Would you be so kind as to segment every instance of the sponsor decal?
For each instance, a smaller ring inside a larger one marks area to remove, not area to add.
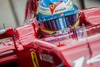
[[[85,57],[84,56],[79,58],[74,61],[73,62],[73,67],[85,67],[82,65],[87,64],[92,64],[98,62],[100,63],[100,54],[97,55],[87,60],[86,61],[85,63]]]
[[[58,10],[55,10],[55,12],[63,11],[67,9],[66,8],[62,8]]]
[[[39,67],[39,66],[36,53],[33,51],[31,51],[31,56],[33,63],[34,67]]]
[[[53,63],[53,56],[46,54],[41,53],[40,55],[40,59],[47,62],[52,63]]]
[[[98,55],[97,55],[87,61],[86,64],[90,64],[98,62],[100,62],[100,54]]]
[[[81,57],[77,59],[73,62],[73,67],[83,67],[84,62],[85,58],[86,57]]]

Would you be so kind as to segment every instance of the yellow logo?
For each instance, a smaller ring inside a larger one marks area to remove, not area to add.
[[[55,8],[54,4],[50,4],[50,8],[53,9]]]
[[[33,50],[31,53],[31,57],[34,65],[34,67],[39,67],[39,66],[36,54]]]

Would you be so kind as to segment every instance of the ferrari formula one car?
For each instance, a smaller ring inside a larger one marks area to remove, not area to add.
[[[92,8],[78,11],[77,7],[68,0],[44,0],[38,1],[32,0],[28,0],[26,8],[26,10],[25,25],[18,27],[14,29],[12,28],[8,28],[0,30],[0,67],[100,67],[100,8]]]

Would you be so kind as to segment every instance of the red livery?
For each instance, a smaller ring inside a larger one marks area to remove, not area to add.
[[[38,22],[35,18],[31,20],[30,19],[28,16],[30,16],[33,10],[34,12],[34,16],[36,15],[37,1],[31,2],[31,0],[29,0],[27,4],[26,13],[26,22],[29,24],[22,26],[18,27],[14,29],[13,28],[9,28],[1,30],[0,31],[0,67],[100,67],[99,64],[100,66],[100,8],[94,8],[83,10],[82,9],[79,13],[80,17],[80,23],[79,25],[80,27],[72,31],[70,26],[70,32],[61,34],[55,34],[44,36],[40,29],[37,25],[36,23]],[[31,6],[30,2],[33,3],[35,3],[33,8],[27,6]]]

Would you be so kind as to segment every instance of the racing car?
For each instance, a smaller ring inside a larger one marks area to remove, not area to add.
[[[78,10],[78,8],[69,0],[40,0],[42,1],[34,0],[28,0],[26,7],[26,11],[24,25],[20,26],[16,28],[8,28],[0,30],[0,67],[100,67],[99,64],[100,66],[100,8],[91,8],[82,10]]]

